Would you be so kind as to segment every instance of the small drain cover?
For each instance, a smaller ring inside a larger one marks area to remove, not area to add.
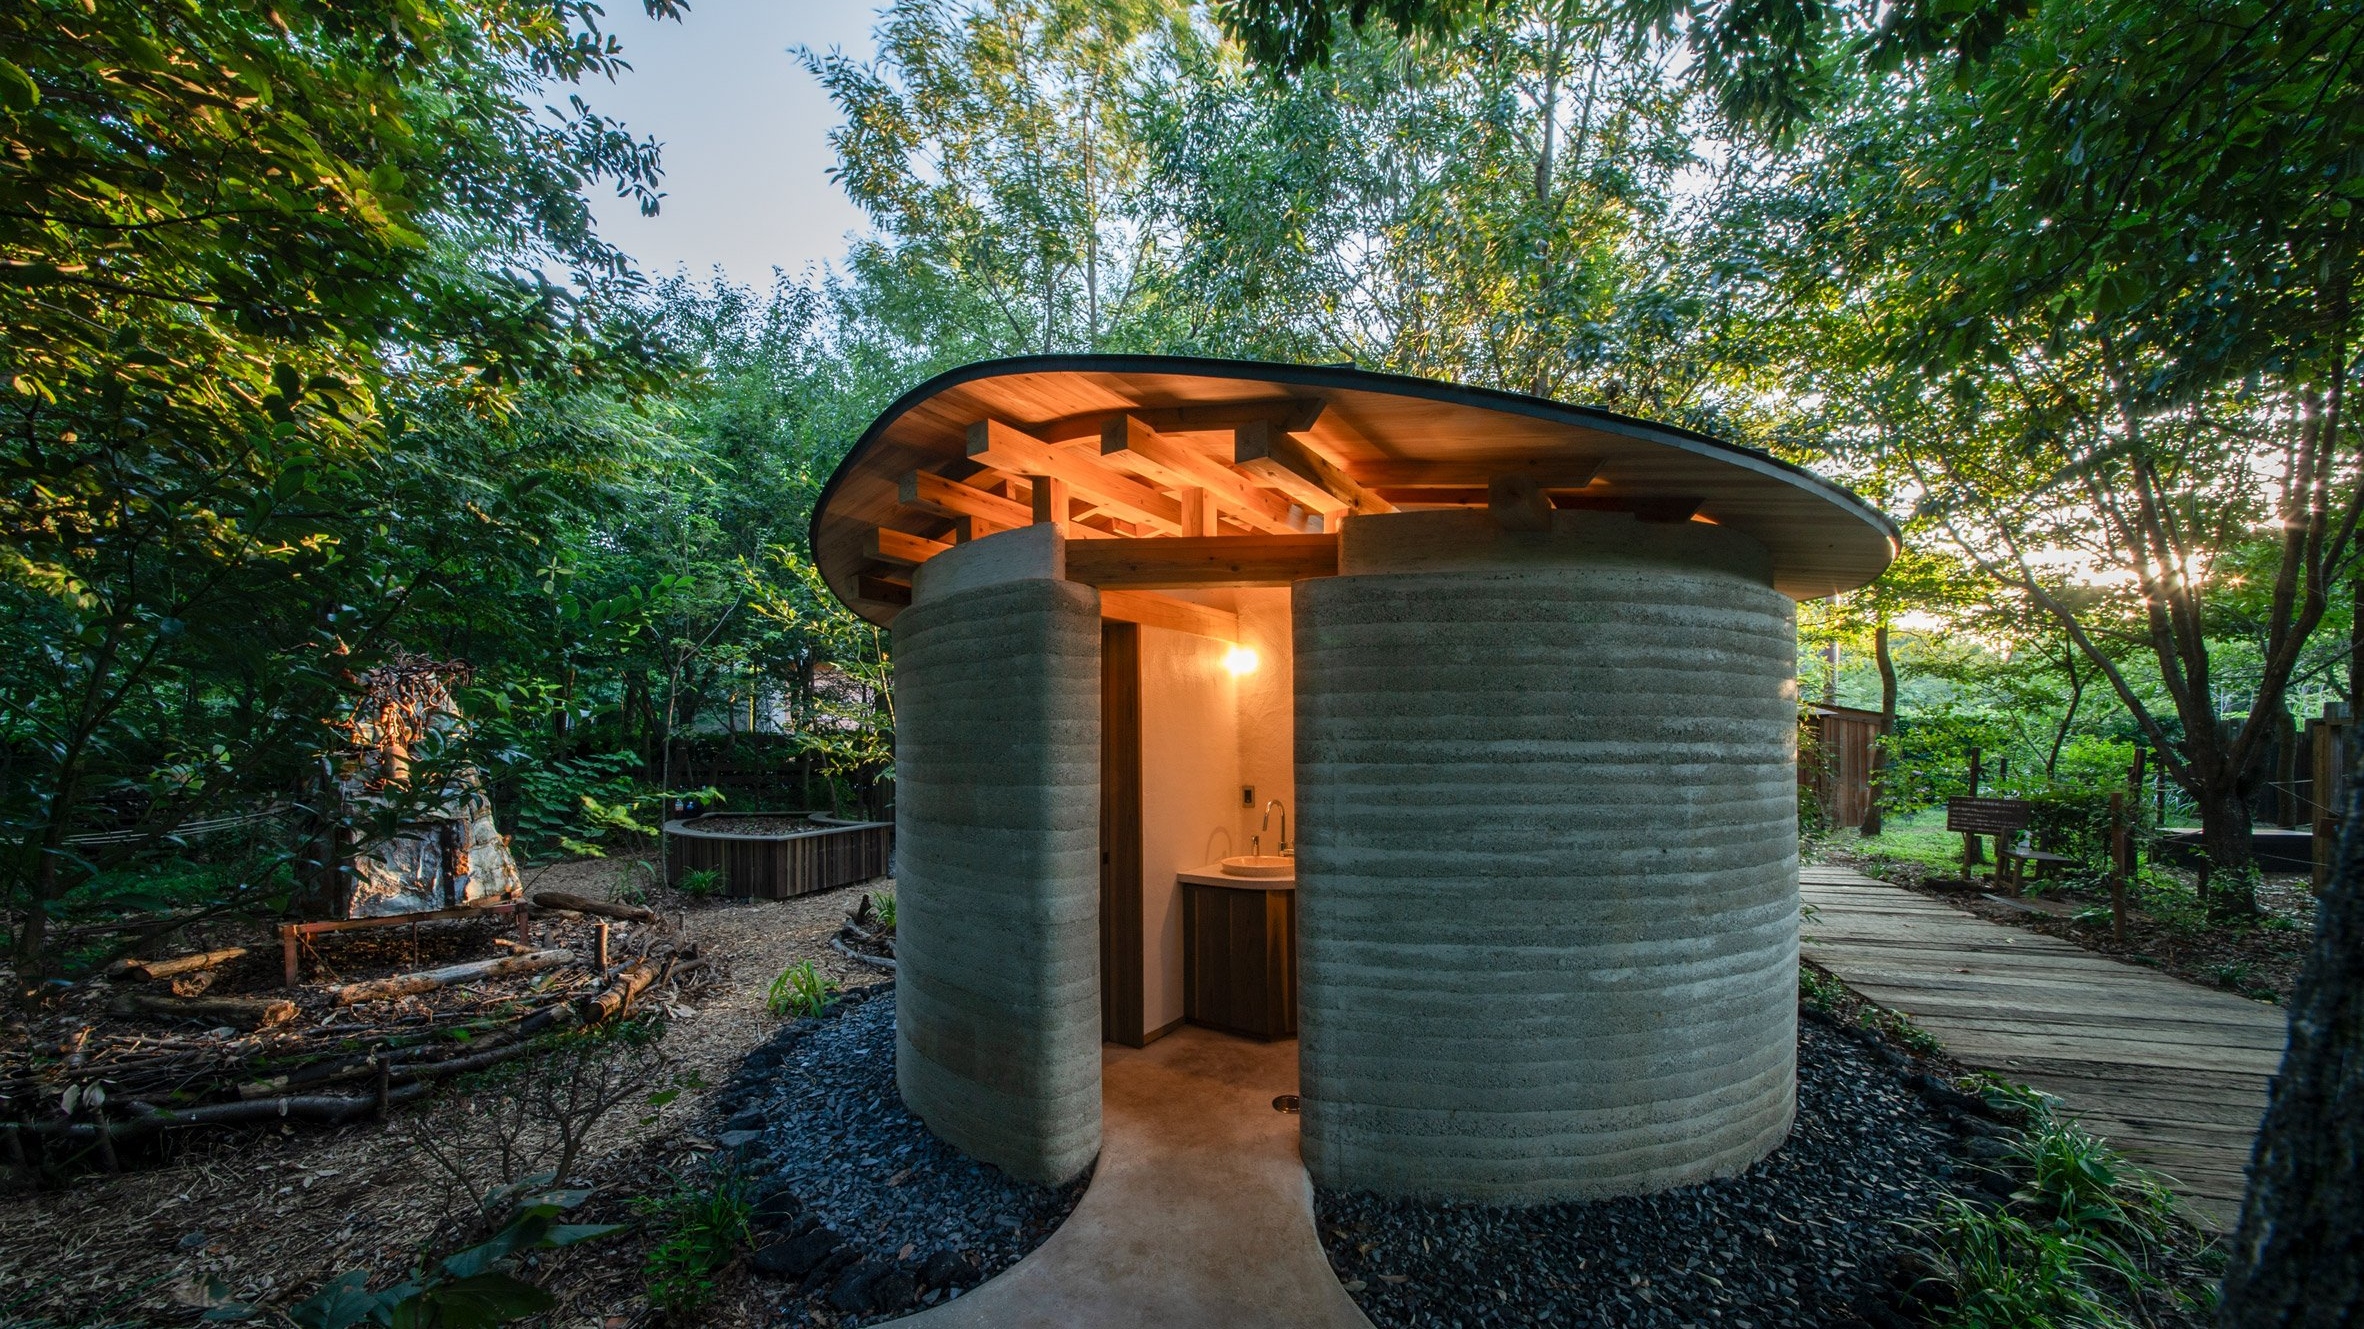
[[[1272,1106],[1276,1111],[1293,1114],[1299,1112],[1300,1102],[1299,1094],[1284,1094],[1275,1097],[1272,1101]]]

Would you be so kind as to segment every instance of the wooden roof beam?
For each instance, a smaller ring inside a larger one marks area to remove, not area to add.
[[[864,551],[868,557],[879,562],[909,566],[916,566],[939,554],[949,551],[953,545],[885,527],[871,529],[866,539]]]
[[[972,535],[979,537],[1025,526],[1034,520],[1029,505],[929,472],[914,470],[901,478],[898,496],[902,505],[945,517],[970,519]]]
[[[1237,615],[1231,612],[1146,591],[1102,590],[1101,595],[1101,615],[1105,619],[1168,629],[1237,643],[1240,635]]]
[[[860,598],[880,603],[908,606],[912,599],[912,590],[907,581],[899,581],[886,577],[863,574],[856,577],[856,595]]]
[[[1127,414],[1106,420],[1099,440],[1102,458],[1143,478],[1180,489],[1201,489],[1215,504],[1219,513],[1250,529],[1277,534],[1295,533],[1289,519],[1289,500],[1278,497],[1233,468],[1172,437],[1162,435],[1140,416]],[[1185,520],[1185,535],[1212,534],[1205,529],[1191,529]]]
[[[1066,578],[1108,590],[1170,589],[1285,585],[1303,579],[1338,575],[1338,542],[1335,534],[1291,534],[1117,541],[1068,547]]]
[[[1111,467],[1086,451],[1060,449],[997,421],[983,420],[968,427],[967,456],[991,468],[1029,477],[1041,477],[1063,481],[1077,496],[1128,520],[1145,524],[1167,534],[1178,534],[1183,527],[1179,501]]]
[[[1366,488],[1330,461],[1314,453],[1294,436],[1263,421],[1241,425],[1234,430],[1234,462],[1242,469],[1284,492],[1303,506],[1328,514],[1337,512],[1384,513],[1396,511],[1395,505]]]

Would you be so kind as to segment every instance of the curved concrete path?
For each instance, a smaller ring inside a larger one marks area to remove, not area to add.
[[[972,1326],[1101,1329],[1205,1329],[1209,1326],[1289,1326],[1298,1329],[1370,1329],[1370,1323],[1339,1284],[1316,1237],[1310,1183],[1298,1153],[1298,1117],[1274,1110],[1273,1098],[1298,1090],[1296,1042],[1261,1044],[1187,1026],[1144,1049],[1104,1046],[1103,1148],[1091,1183],[1075,1211],[1043,1245],[1012,1268],[962,1297],[895,1323],[937,1329]]]
[[[2134,1160],[2169,1177],[2193,1219],[2214,1231],[2228,1230],[2237,1218],[2252,1144],[2287,1038],[2288,1014],[2283,1008],[2212,990],[2100,955],[2047,935],[1997,924],[1840,866],[1808,864],[1801,871],[1801,897],[1813,910],[1802,926],[1801,950],[1871,1001],[1911,1016],[1958,1060],[2059,1096],[2067,1112]]]

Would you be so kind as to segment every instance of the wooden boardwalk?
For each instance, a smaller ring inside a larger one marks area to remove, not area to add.
[[[1801,870],[1803,952],[1870,1000],[1905,1014],[1940,1039],[1955,1059],[2057,1095],[2071,1115],[2133,1159],[2169,1178],[2197,1221],[2221,1232],[2236,1220],[2252,1143],[2286,1039],[2287,1015],[2282,1008],[2199,987],[2038,933],[1997,924],[1838,866],[1808,865]]]

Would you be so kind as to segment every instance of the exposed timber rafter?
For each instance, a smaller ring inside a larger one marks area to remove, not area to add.
[[[1332,462],[1316,453],[1297,438],[1267,422],[1258,421],[1238,426],[1234,431],[1234,463],[1308,508],[1323,512],[1387,513],[1397,510],[1394,504],[1365,487]]]
[[[1245,528],[1277,534],[1295,533],[1289,519],[1289,502],[1232,468],[1178,438],[1162,434],[1141,416],[1129,414],[1109,418],[1102,427],[1099,450],[1103,459],[1146,480],[1183,490],[1200,489],[1220,513]],[[1192,529],[1186,520],[1184,535],[1210,535],[1210,529]]]
[[[915,566],[951,549],[951,544],[925,538],[891,528],[879,527],[872,530],[867,536],[865,552],[871,559],[886,563]]]
[[[1126,520],[1148,526],[1163,534],[1179,534],[1183,527],[1179,501],[1105,463],[1086,449],[1061,449],[998,421],[984,420],[969,426],[966,451],[969,458],[993,469],[1028,477],[1061,481],[1080,499]]]
[[[1234,642],[1240,638],[1237,615],[1231,612],[1163,595],[1142,591],[1104,589],[1101,593],[1101,615],[1105,619],[1157,627]]]
[[[1277,586],[1308,578],[1338,575],[1338,543],[1335,534],[1263,535],[1118,541],[1068,547],[1066,578],[1104,589],[1160,589]]]
[[[972,534],[979,537],[1028,525],[1032,520],[1030,505],[926,471],[912,471],[901,478],[899,496],[901,504],[945,517],[964,517],[972,520]]]

